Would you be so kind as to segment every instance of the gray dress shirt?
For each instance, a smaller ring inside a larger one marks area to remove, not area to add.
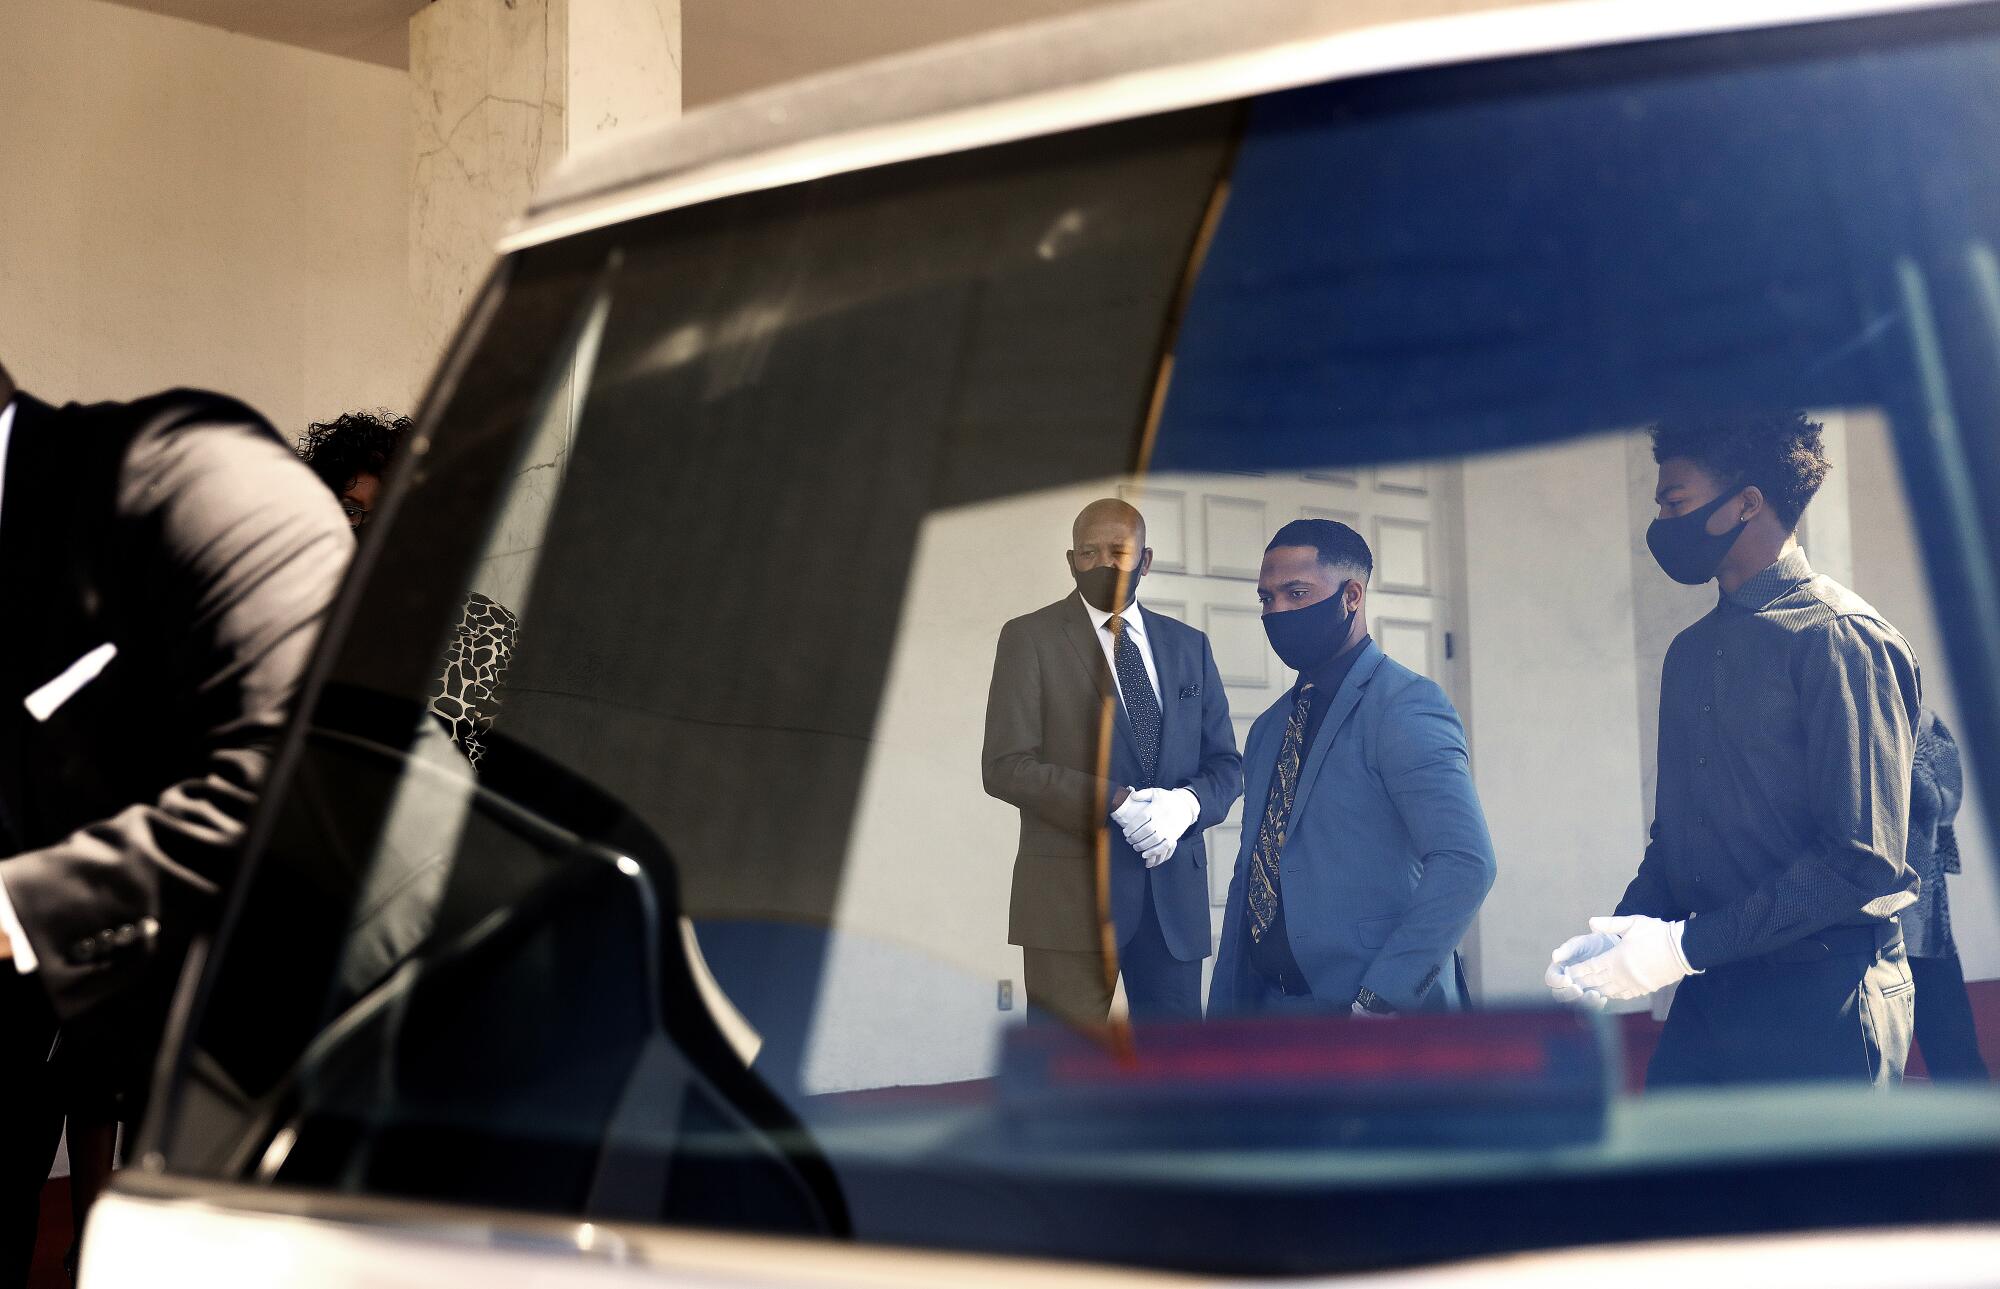
[[[1812,570],[1796,549],[1740,587],[1675,639],[1666,656],[1662,682],[1656,807],[1651,844],[1617,911],[1676,920],[1691,917],[1682,944],[1690,964],[1698,970],[1776,950],[1829,927],[1887,920],[1916,899],[1917,880],[1906,861],[1907,818],[1920,685],[1913,653],[1901,634],[1854,593]]]

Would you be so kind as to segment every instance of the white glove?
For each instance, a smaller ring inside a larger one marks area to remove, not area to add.
[[[1124,830],[1129,830],[1133,822],[1144,816],[1144,804],[1138,800],[1138,792],[1127,787],[1125,800],[1110,815],[1110,819]]]
[[[1672,984],[1693,973],[1680,946],[1686,922],[1669,922],[1646,916],[1594,917],[1588,921],[1593,932],[1617,938],[1614,948],[1568,968],[1570,981],[1587,992],[1594,991],[1608,999],[1619,1000],[1641,997]]]
[[[1128,788],[1125,800],[1109,817],[1120,826],[1129,843],[1136,829],[1148,818],[1148,802],[1142,799],[1139,791]],[[1157,843],[1149,848],[1138,848],[1148,870],[1170,859],[1175,847],[1174,841]]]
[[[1551,953],[1551,963],[1544,976],[1544,982],[1559,1003],[1579,1005],[1600,1011],[1609,1001],[1600,993],[1584,990],[1570,978],[1569,969],[1584,961],[1602,955],[1615,947],[1618,942],[1615,936],[1593,931],[1565,941]]]
[[[1199,800],[1186,788],[1168,789],[1150,788],[1136,792],[1128,802],[1139,801],[1144,812],[1142,817],[1124,826],[1127,841],[1144,856],[1164,843],[1168,843],[1168,852],[1196,821],[1199,814]]]

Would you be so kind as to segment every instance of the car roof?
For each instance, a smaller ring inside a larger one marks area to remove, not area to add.
[[[1688,35],[1830,21],[1842,18],[1973,4],[1983,0],[1566,0],[1522,5],[1518,0],[1139,0],[983,35],[800,80],[717,104],[578,152],[559,168],[500,244],[504,253],[677,207],[864,168],[1303,85],[1398,70]]]

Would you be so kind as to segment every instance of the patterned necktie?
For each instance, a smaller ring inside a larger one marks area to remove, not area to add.
[[[1280,904],[1281,879],[1279,864],[1296,793],[1301,765],[1303,740],[1313,687],[1312,683],[1302,684],[1285,728],[1275,770],[1274,790],[1270,793],[1252,854],[1248,899],[1251,938],[1258,943],[1277,917]]]
[[[1154,693],[1144,661],[1121,616],[1113,615],[1107,624],[1113,635],[1115,671],[1144,772],[1144,787],[1156,786],[1154,782],[1159,760],[1162,719],[1160,704]]]

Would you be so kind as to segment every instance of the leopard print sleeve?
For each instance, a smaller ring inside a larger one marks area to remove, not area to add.
[[[483,737],[490,731],[501,701],[501,691],[517,635],[517,619],[511,611],[476,591],[467,597],[429,707],[445,724],[453,741],[476,769],[484,754]]]

